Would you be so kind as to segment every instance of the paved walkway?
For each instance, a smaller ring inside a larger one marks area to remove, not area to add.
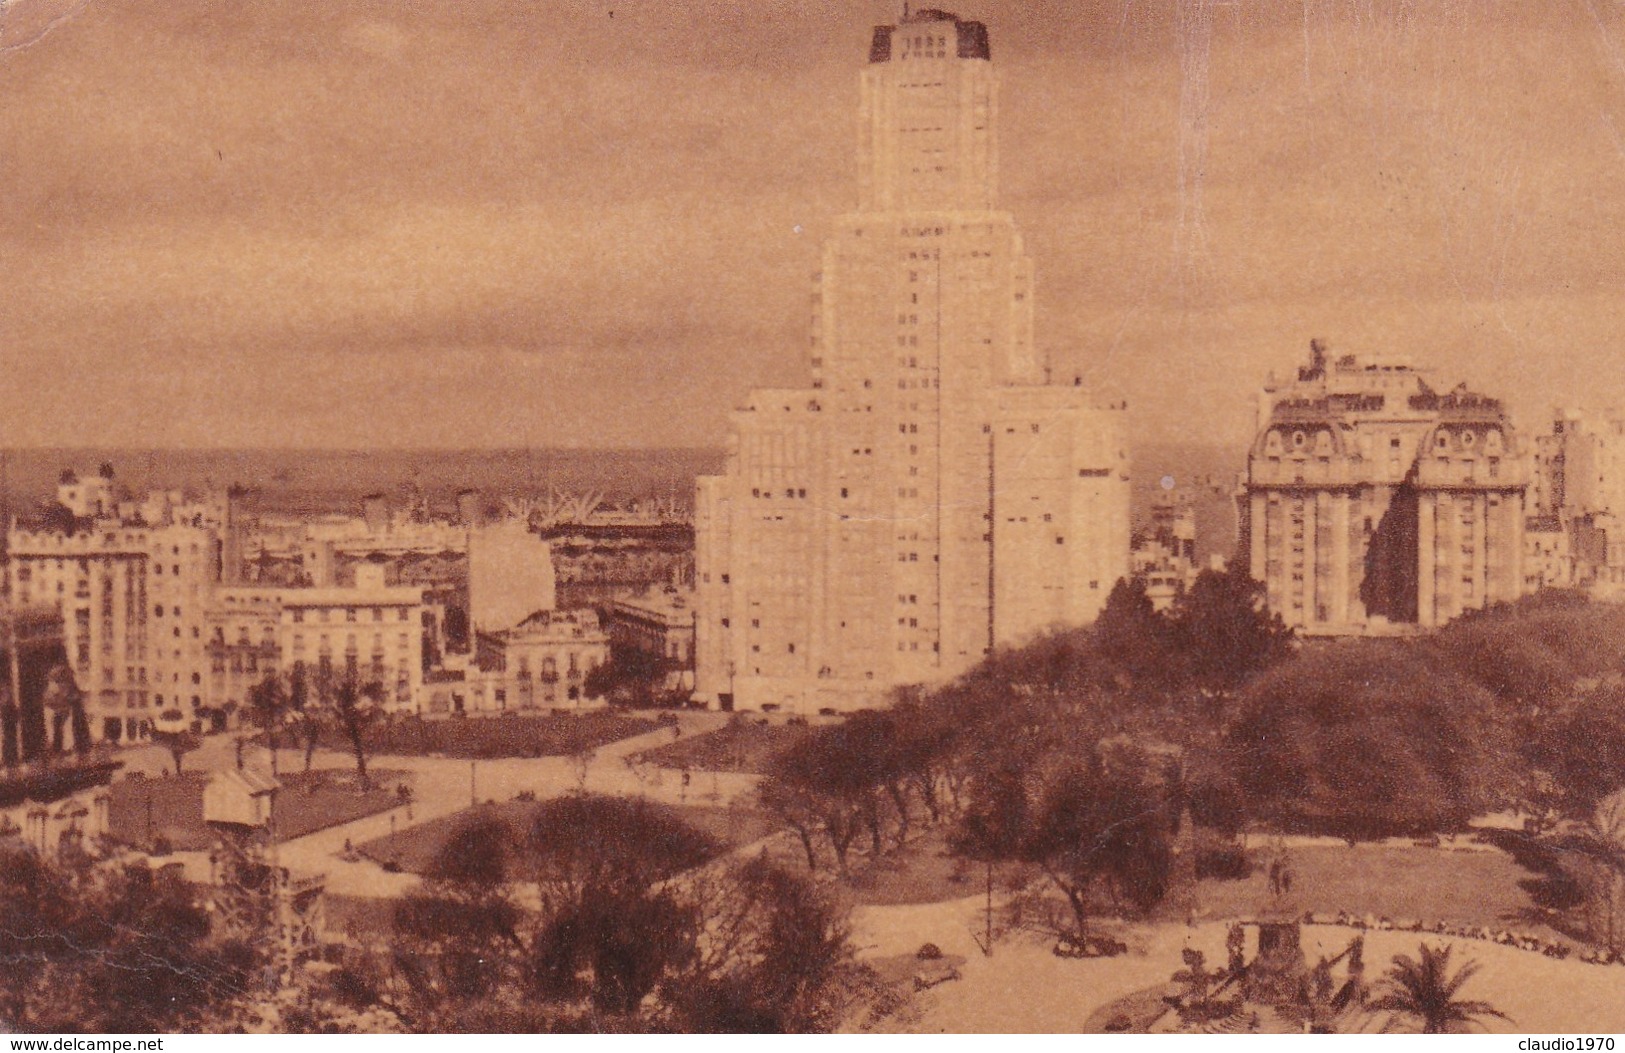
[[[399,896],[418,883],[417,875],[387,872],[371,860],[343,858],[346,841],[354,846],[454,813],[478,801],[509,801],[526,791],[543,800],[579,789],[597,793],[645,797],[673,804],[725,806],[754,792],[757,778],[748,774],[695,772],[686,788],[678,772],[630,762],[632,755],[675,741],[670,727],[665,727],[599,747],[583,773],[573,758],[558,757],[481,760],[389,755],[368,756],[368,771],[410,772],[413,802],[278,844],[277,861],[299,878],[326,874],[328,891],[359,896]],[[234,770],[237,763],[237,733],[225,733],[206,737],[198,749],[183,756],[184,771]],[[121,749],[115,756],[125,764],[116,778],[134,772],[157,778],[175,770],[169,750],[149,744]],[[702,734],[725,724],[724,714],[695,712],[677,714],[683,736]],[[315,754],[311,770],[353,770],[353,757],[347,752],[322,749]],[[278,749],[274,764],[280,772],[304,771],[304,756],[301,748]],[[251,745],[243,752],[246,763],[264,769],[273,767],[269,749]],[[37,837],[37,826],[25,825],[24,807],[7,810],[31,837]],[[74,796],[93,814],[92,797],[105,789],[98,787]],[[59,823],[53,822],[47,840],[53,844]],[[51,805],[52,814],[64,808],[66,801]]]
[[[413,803],[281,843],[277,861],[297,876],[326,874],[328,891],[340,894],[377,897],[402,895],[418,883],[417,875],[387,872],[372,860],[343,858],[346,841],[355,846],[463,810],[476,801],[509,801],[525,791],[542,800],[583,788],[589,792],[648,798],[674,804],[713,804],[724,806],[753,792],[757,778],[749,775],[701,773],[685,788],[678,773],[628,762],[631,755],[674,741],[671,730],[663,728],[599,747],[583,775],[573,758],[560,757],[477,760],[424,757],[378,756],[369,758],[369,769],[411,772]],[[684,735],[709,731],[722,721],[714,714],[683,714]],[[353,760],[348,754],[319,750],[313,768],[352,768]],[[303,754],[284,750],[278,760],[285,770],[302,770]]]

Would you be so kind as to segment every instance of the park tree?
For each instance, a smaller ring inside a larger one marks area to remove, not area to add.
[[[297,662],[284,675],[287,705],[286,710],[286,723],[295,736],[303,752],[304,770],[307,774],[312,770],[315,752],[331,725],[331,716],[312,689],[310,676],[303,662]]]
[[[832,1030],[859,975],[853,964],[846,914],[827,892],[804,876],[792,874],[758,856],[697,880],[690,885],[702,919],[701,934],[690,966],[672,987],[670,1023],[689,1033],[796,1033]]]
[[[1600,801],[1591,814],[1582,821],[1569,823],[1527,847],[1522,862],[1546,873],[1546,877],[1535,884],[1552,894],[1553,906],[1571,909],[1592,943],[1615,952],[1625,952],[1625,789]]]
[[[1262,675],[1242,693],[1221,747],[1246,798],[1248,811],[1288,828],[1355,839],[1456,829],[1510,792],[1516,752],[1496,718],[1494,702],[1481,687],[1447,671],[1429,667],[1416,650],[1399,643],[1360,641],[1310,650]]]
[[[590,698],[606,698],[618,703],[641,707],[655,704],[667,670],[665,660],[636,647],[618,645],[611,648],[609,660],[588,670],[582,685],[583,694]]]
[[[10,1027],[30,1031],[151,1033],[187,1030],[229,1014],[233,1004],[250,990],[258,973],[259,956],[252,941],[213,937],[208,914],[193,888],[180,877],[139,864],[88,861],[72,872],[50,864],[29,849],[14,845],[0,848],[0,962],[0,1012]]]
[[[1001,861],[1020,858],[1023,840],[1028,830],[1029,806],[1026,787],[1021,772],[1007,767],[990,771],[976,783],[967,808],[960,816],[949,837],[949,846],[955,855],[982,863],[984,870],[984,932],[979,942],[984,955],[991,955],[994,937],[993,892],[996,865]]]
[[[1625,688],[1610,684],[1590,690],[1543,714],[1529,748],[1533,768],[1549,775],[1556,810],[1569,818],[1583,819],[1593,814],[1602,801],[1625,787],[1625,723],[1619,716],[1625,709]]]
[[[763,860],[714,863],[719,846],[670,808],[644,800],[572,794],[536,805],[528,832],[485,808],[470,816],[435,854],[419,890],[398,903],[390,949],[383,953],[354,950],[325,983],[318,1002],[381,1010],[413,1031],[454,1032],[822,1030],[835,1024],[854,976],[845,912],[818,887]],[[325,1009],[310,1019],[331,1019]]]
[[[871,831],[878,855],[879,836],[880,752],[859,732],[870,727],[859,728],[850,722],[813,728],[794,745],[774,758],[767,778],[784,784],[783,792],[775,792],[774,799],[792,799],[809,802],[819,816],[819,825],[828,840],[840,871],[846,871],[851,845],[867,826]]]
[[[1504,616],[1470,619],[1447,626],[1430,641],[1428,649],[1437,655],[1439,663],[1487,689],[1503,705],[1521,713],[1550,706],[1571,691],[1576,673],[1561,656],[1540,641],[1527,634],[1521,619]]]
[[[395,981],[383,995],[396,1013],[420,1030],[461,1030],[471,1006],[520,979],[519,965],[525,950],[524,913],[517,900],[512,874],[516,865],[513,829],[494,813],[480,813],[458,827],[436,853],[424,875],[424,886],[398,901],[394,911],[393,970],[384,974]]]
[[[278,774],[278,757],[281,735],[288,713],[290,702],[287,681],[275,672],[267,672],[260,682],[250,688],[248,699],[248,716],[252,724],[264,732],[271,755],[272,774]]]
[[[619,1018],[635,1011],[644,998],[692,957],[699,929],[699,915],[668,880],[708,860],[717,850],[712,840],[683,821],[674,810],[645,800],[577,794],[542,803],[534,816],[526,848],[541,903],[541,922],[532,952],[531,971],[540,994],[557,1001],[585,1000],[596,1013]]]
[[[793,830],[801,844],[809,871],[818,870],[818,859],[814,841],[821,831],[822,802],[812,790],[798,783],[771,776],[758,783],[757,794],[761,805]]]
[[[162,746],[170,753],[176,776],[182,774],[184,757],[199,748],[201,744],[200,736],[188,729],[160,729],[154,731],[152,737],[155,742]]]
[[[371,729],[386,716],[383,706],[384,691],[380,682],[362,681],[353,669],[337,674],[325,672],[316,677],[316,692],[324,713],[349,746],[355,762],[361,791],[369,791],[371,787],[366,765],[368,752],[367,737]]]
[[[1066,900],[1072,923],[1063,932],[1080,939],[1099,906],[1118,912],[1143,912],[1162,900],[1173,877],[1172,817],[1168,816],[1168,800],[1144,771],[1121,765],[1108,765],[1096,754],[1048,774],[1020,836],[1019,858],[1037,865]]]
[[[1424,943],[1419,946],[1419,957],[1397,954],[1379,986],[1378,996],[1366,1006],[1373,1011],[1388,1011],[1414,1017],[1421,1023],[1423,1034],[1440,1034],[1464,1030],[1482,1017],[1509,1018],[1485,1001],[1460,999],[1458,994],[1479,969],[1476,962],[1466,962],[1452,974],[1450,967],[1452,947],[1435,948]]]
[[[1109,594],[1094,627],[1095,641],[1102,663],[1114,685],[1124,687],[1165,687],[1178,673],[1172,624],[1155,609],[1141,577],[1126,577],[1118,580]]]
[[[1223,571],[1203,570],[1188,590],[1176,600],[1172,613],[1172,640],[1194,685],[1211,696],[1227,696],[1255,675],[1285,659],[1292,651],[1292,632],[1277,615],[1269,611],[1261,584],[1239,566]]]

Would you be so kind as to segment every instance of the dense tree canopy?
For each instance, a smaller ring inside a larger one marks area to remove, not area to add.
[[[0,1016],[13,1028],[34,1031],[147,1033],[181,1031],[207,1024],[224,1006],[248,993],[258,980],[259,953],[253,943],[230,936],[211,936],[210,916],[192,888],[179,875],[149,869],[145,864],[92,866],[80,857],[73,869],[49,864],[27,847],[0,845]]]
[[[1265,674],[1245,690],[1224,740],[1232,767],[1256,814],[1267,816],[1286,827],[1364,837],[1455,828],[1496,803],[1511,749],[1487,692],[1453,672],[1425,666],[1410,647],[1364,641],[1354,645],[1330,645],[1310,650]]]
[[[848,970],[850,955],[842,913],[807,881],[760,860],[738,863],[711,862],[719,847],[672,809],[642,800],[577,794],[542,803],[524,836],[493,815],[475,815],[448,840],[429,869],[424,889],[398,903],[390,952],[383,956],[349,961],[333,983],[360,1005],[375,1000],[391,1006],[412,1030],[467,1031],[815,1030],[829,1026],[843,1003],[838,988]]]

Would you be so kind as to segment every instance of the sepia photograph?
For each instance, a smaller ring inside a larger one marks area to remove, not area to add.
[[[1625,1032],[1625,0],[953,0],[950,8],[887,0],[0,0],[0,1032],[30,1036],[956,1034],[1092,1035],[1490,1035],[1525,1050],[1608,1051]]]

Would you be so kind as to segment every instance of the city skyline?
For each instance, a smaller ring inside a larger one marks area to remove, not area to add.
[[[792,5],[466,5],[399,15],[375,4],[280,8],[276,13],[12,0],[0,38],[0,91],[0,171],[13,191],[0,206],[0,279],[9,291],[0,334],[16,376],[3,398],[11,445],[282,446],[715,446],[750,387],[803,384],[802,290],[834,217],[853,206],[851,55],[894,4],[837,12]],[[1266,373],[1290,371],[1312,336],[1339,353],[1410,354],[1441,377],[1504,390],[1521,428],[1537,429],[1551,404],[1625,402],[1625,384],[1604,374],[1624,307],[1609,283],[1625,262],[1609,237],[1625,209],[1618,173],[1625,7],[1582,0],[1507,11],[1469,2],[1427,8],[1305,1],[1285,11],[1200,3],[1157,14],[1128,3],[959,6],[959,14],[995,25],[1009,93],[1001,185],[1006,206],[1027,220],[1044,353],[1096,390],[1128,399],[1136,440],[1245,444],[1253,392]]]

